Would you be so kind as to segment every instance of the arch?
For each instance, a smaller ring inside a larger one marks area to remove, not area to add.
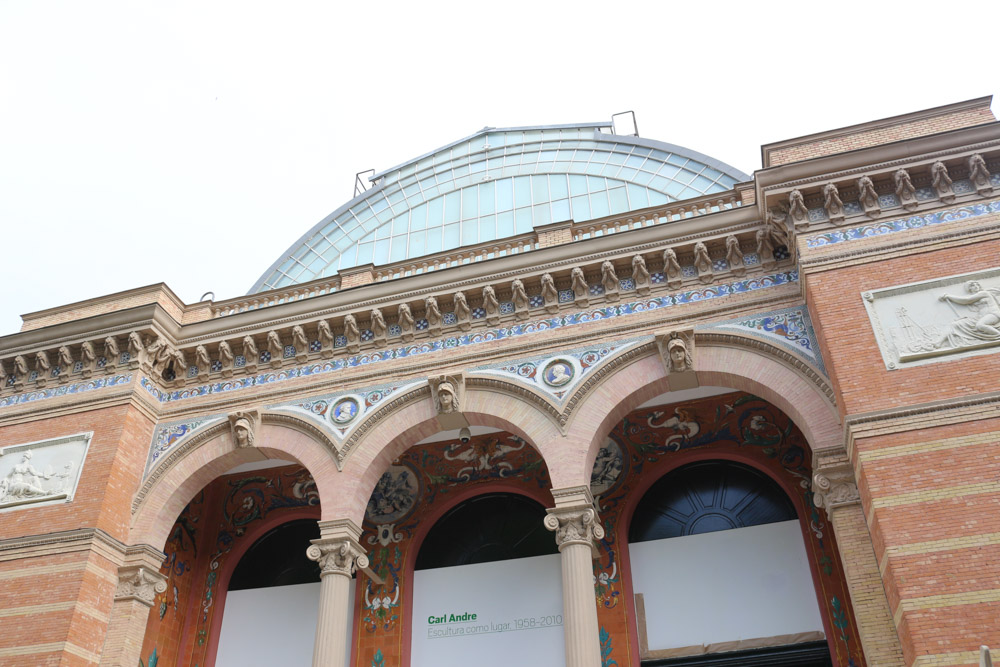
[[[777,475],[752,455],[741,452],[724,452],[702,449],[689,449],[675,453],[669,462],[665,461],[655,469],[657,474],[645,475],[631,491],[620,515],[616,529],[618,537],[619,557],[623,574],[622,578],[623,590],[627,603],[634,606],[635,593],[631,558],[629,533],[637,508],[650,488],[660,480],[688,465],[713,461],[738,463],[758,472],[775,484],[789,499],[794,509],[804,544],[809,543],[809,510],[802,495],[789,479]],[[814,591],[821,609],[824,601],[822,593],[821,576],[818,563],[809,557],[808,563]],[[639,633],[635,616],[629,616],[628,625],[631,646],[630,653],[634,650],[638,661]],[[825,633],[828,639],[836,636],[828,615],[824,613],[821,617]],[[835,660],[832,645],[829,641],[831,658]]]
[[[147,544],[161,550],[169,531],[177,517],[198,491],[235,466],[270,458],[291,459],[305,467],[314,478],[319,492],[321,508],[334,502],[335,486],[332,482],[337,471],[334,446],[321,431],[303,419],[285,414],[263,413],[257,435],[258,446],[238,448],[233,441],[228,421],[214,424],[194,434],[163,459],[150,473],[133,501],[130,540],[131,544]]]
[[[842,429],[832,391],[824,378],[807,363],[786,351],[753,337],[726,333],[705,332],[695,335],[694,369],[700,385],[726,387],[751,393],[768,401],[788,415],[802,432],[812,451],[842,447]],[[671,390],[669,378],[653,342],[617,358],[594,374],[572,399],[565,444],[561,453],[561,462],[573,467],[569,471],[549,469],[554,488],[589,484],[590,472],[603,439],[613,426],[641,404]]]
[[[354,437],[347,445],[337,497],[328,505],[324,499],[322,506],[324,519],[349,518],[359,525],[363,522],[368,501],[379,479],[389,468],[393,460],[414,444],[440,431],[428,385],[422,385],[395,399],[371,416],[358,427]],[[540,398],[532,398],[517,385],[491,378],[488,383],[471,378],[466,382],[463,413],[470,424],[496,428],[521,437],[538,451],[550,472],[561,456],[561,431],[550,410],[544,410],[539,406]]]

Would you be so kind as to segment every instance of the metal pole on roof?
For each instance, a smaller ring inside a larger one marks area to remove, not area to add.
[[[356,177],[353,197],[356,197],[369,189],[365,184],[361,177],[366,174],[375,175],[375,169],[369,169],[356,173]]]

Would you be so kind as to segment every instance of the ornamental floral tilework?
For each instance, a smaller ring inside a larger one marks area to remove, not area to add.
[[[746,317],[703,325],[696,328],[697,331],[718,330],[727,330],[739,333],[746,333],[763,338],[795,353],[812,362],[825,374],[825,367],[807,308],[803,305]]]

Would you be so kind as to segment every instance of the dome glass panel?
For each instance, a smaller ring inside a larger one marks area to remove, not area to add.
[[[254,285],[252,293],[328,277],[352,267],[368,264],[382,265],[531,232],[535,227],[571,219],[580,222],[727,190],[750,177],[727,165],[684,148],[650,140],[601,133],[606,124],[487,130],[371,177],[373,187],[328,216],[294,244]]]

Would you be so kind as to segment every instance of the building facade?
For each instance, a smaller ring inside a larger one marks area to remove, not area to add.
[[[22,330],[0,339],[0,665],[349,665],[356,667],[490,665],[978,665],[1000,630],[1000,205],[1000,127],[984,98],[762,146],[763,168],[751,176],[686,148],[611,132],[605,123],[486,130],[371,177],[370,187],[312,228],[268,268],[245,298],[184,304],[163,283],[25,315]]]

